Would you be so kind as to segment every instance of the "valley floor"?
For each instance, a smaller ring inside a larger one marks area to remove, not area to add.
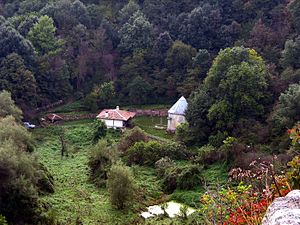
[[[53,177],[55,185],[55,193],[42,196],[42,200],[48,208],[48,212],[61,224],[65,225],[80,224],[89,225],[108,224],[120,225],[145,224],[139,215],[147,206],[163,202],[169,200],[174,200],[185,204],[192,207],[197,207],[199,203],[199,197],[204,191],[203,187],[188,191],[181,190],[177,190],[170,195],[166,195],[162,192],[160,180],[157,178],[155,169],[150,167],[132,166],[132,170],[134,174],[135,181],[140,190],[136,194],[139,199],[131,208],[123,211],[118,211],[111,206],[107,189],[96,187],[89,179],[89,172],[88,161],[89,151],[92,145],[91,139],[92,135],[92,126],[93,120],[79,120],[81,121],[66,122],[62,124],[49,126],[45,128],[39,128],[33,131],[33,135],[37,141],[37,146],[36,153],[40,160],[47,168]],[[206,169],[204,173],[207,182],[214,185],[226,182],[227,178],[227,169],[225,165],[219,164],[215,164]],[[61,157],[61,145],[58,133],[63,130],[68,152],[68,156]],[[172,223],[172,220],[165,218],[160,218],[159,221],[148,221],[148,224],[167,224]],[[113,142],[117,142],[120,137],[112,132],[108,132],[108,139]],[[141,117],[136,122],[150,126],[145,117]],[[189,163],[185,161],[177,161],[178,165]],[[150,118],[149,120],[157,123],[159,122]]]

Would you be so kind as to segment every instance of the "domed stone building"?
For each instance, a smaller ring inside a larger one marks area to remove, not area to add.
[[[168,111],[168,122],[167,131],[171,132],[175,132],[176,131],[176,127],[182,123],[186,122],[185,113],[187,109],[188,105],[187,100],[182,96]]]

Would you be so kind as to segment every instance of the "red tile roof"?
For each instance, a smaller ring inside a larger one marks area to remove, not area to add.
[[[101,113],[96,117],[99,119],[119,120],[123,121],[127,121],[131,118],[133,118],[136,114],[136,113],[123,110],[115,109],[105,109],[101,111]]]
[[[52,113],[53,114],[48,114],[46,117],[50,120],[54,121],[55,120],[62,120],[64,119],[60,116],[56,114]]]

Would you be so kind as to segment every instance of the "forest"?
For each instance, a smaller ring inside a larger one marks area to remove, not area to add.
[[[0,225],[15,224],[58,224],[248,224],[253,225],[260,224],[268,207],[275,198],[284,196],[294,189],[300,189],[300,0],[294,0],[101,0],[0,0]],[[66,116],[87,116],[115,106],[156,110],[169,107],[182,96],[187,99],[186,122],[178,126],[175,135],[156,130],[149,127],[164,122],[166,118],[138,117],[133,120],[135,127],[124,132],[105,128],[105,124],[95,119],[84,119],[57,123],[43,126],[40,119],[50,112]],[[164,213],[156,218],[143,219],[140,215],[150,205],[161,205]],[[180,215],[174,218],[167,217],[165,208],[168,201],[175,201],[182,204]],[[22,124],[29,120],[38,127],[29,131]],[[188,216],[187,212],[189,207],[196,211]]]

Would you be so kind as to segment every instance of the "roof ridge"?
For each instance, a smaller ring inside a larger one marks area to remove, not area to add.
[[[114,111],[124,119],[126,120],[126,119],[122,114],[118,112],[120,110],[114,109]]]

